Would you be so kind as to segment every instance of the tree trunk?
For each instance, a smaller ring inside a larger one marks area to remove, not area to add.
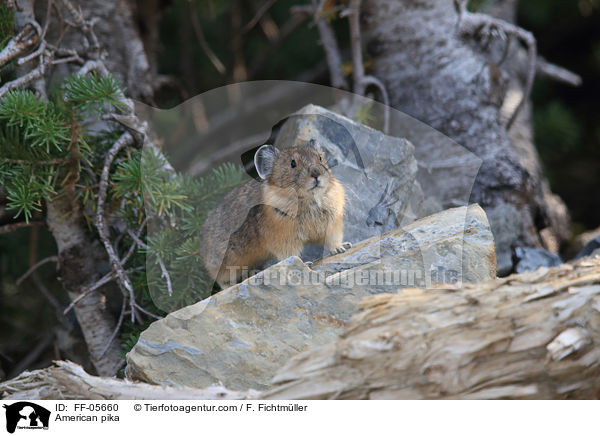
[[[515,245],[542,246],[540,231],[549,226],[557,238],[564,237],[564,228],[559,228],[561,218],[555,219],[547,200],[549,192],[541,174],[539,162],[531,141],[531,131],[520,132],[525,141],[515,142],[515,137],[508,133],[502,111],[508,75],[469,42],[457,35],[458,15],[451,0],[410,0],[401,2],[393,0],[365,0],[364,5],[364,25],[367,50],[373,59],[374,74],[384,82],[389,92],[391,105],[441,131],[483,160],[469,201],[477,202],[486,210],[496,239],[499,273],[509,273],[512,267],[511,252]],[[509,10],[509,5],[501,11]],[[391,134],[403,135],[395,131]]]
[[[396,294],[381,294],[363,299],[362,310],[350,320],[340,338],[331,343],[294,356],[275,376],[274,382],[280,384],[261,396],[267,399],[322,399],[326,398],[357,399],[561,399],[569,398],[586,399],[600,398],[600,258],[587,258],[574,265],[567,265],[466,286],[458,291],[406,289]]]

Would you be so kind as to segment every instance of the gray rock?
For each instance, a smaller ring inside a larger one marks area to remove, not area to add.
[[[515,250],[515,258],[516,262],[515,269],[515,273],[521,273],[529,271],[534,271],[541,267],[552,267],[557,266],[563,263],[562,259],[558,254],[552,253],[544,249],[529,247],[517,247]]]
[[[416,179],[418,167],[414,155],[414,146],[405,139],[390,136],[316,105],[308,105],[291,116],[282,126],[276,138],[275,145],[280,148],[284,148],[302,145],[314,140],[326,157],[334,174],[346,189],[347,202],[344,223],[344,234],[346,240],[354,243],[399,227],[421,217],[423,198],[423,192]]]
[[[294,355],[309,348],[330,342],[341,332],[346,322],[357,310],[360,299],[372,293],[395,292],[400,288],[419,284],[427,286],[443,282],[474,281],[493,278],[495,274],[495,252],[492,235],[484,212],[478,205],[451,209],[357,244],[346,253],[325,259],[310,269],[298,258],[292,257],[240,283],[196,304],[181,309],[154,323],[142,333],[137,344],[127,356],[126,374],[130,378],[163,385],[187,386],[201,388],[220,383],[231,390],[268,389],[274,373]]]

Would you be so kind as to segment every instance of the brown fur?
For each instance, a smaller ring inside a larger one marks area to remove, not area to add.
[[[322,245],[330,251],[342,245],[345,196],[343,186],[335,179],[322,154],[310,147],[301,146],[279,151],[269,177],[263,182],[251,181],[233,190],[208,215],[203,227],[201,242],[204,262],[209,273],[222,286],[233,283],[228,267],[236,266],[238,274],[234,281],[239,281],[242,266],[251,269],[272,258],[282,260],[293,255],[299,256],[306,243],[314,243]],[[319,178],[319,186],[314,188],[315,176]],[[293,159],[296,163],[296,168],[290,167]]]

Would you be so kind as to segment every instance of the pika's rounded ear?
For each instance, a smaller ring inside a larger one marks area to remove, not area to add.
[[[254,158],[254,163],[258,174],[261,179],[266,180],[270,175],[272,171],[274,162],[278,154],[278,150],[274,146],[270,145],[262,145],[256,152]]]

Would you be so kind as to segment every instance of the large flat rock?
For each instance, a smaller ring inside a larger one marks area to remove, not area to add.
[[[414,282],[420,276],[425,287],[442,282],[455,284],[492,278],[496,271],[494,242],[485,214],[479,206],[473,205],[445,211],[415,222],[405,227],[359,243],[347,253],[326,259],[310,269],[297,257],[289,258],[242,282],[194,305],[183,308],[154,323],[142,333],[138,342],[127,357],[127,376],[131,378],[158,384],[201,388],[220,383],[230,390],[267,389],[275,372],[297,353],[333,341],[343,329],[347,320],[357,312],[359,301],[367,295],[385,292],[396,292],[399,288],[420,285]]]

